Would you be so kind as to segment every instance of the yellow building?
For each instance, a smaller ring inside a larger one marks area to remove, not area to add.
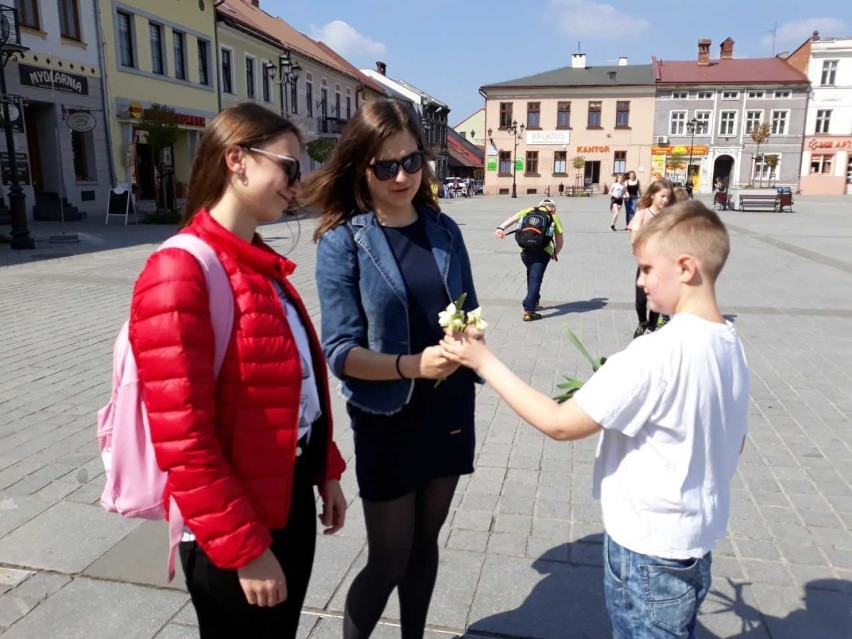
[[[167,0],[98,0],[104,41],[104,66],[107,79],[107,110],[117,182],[133,183],[137,199],[154,199],[157,166],[161,161],[166,175],[173,173],[179,198],[183,193],[183,187],[188,181],[195,149],[205,126],[219,111],[214,3]],[[156,158],[149,145],[146,132],[139,127],[139,121],[155,103],[175,109],[179,133],[176,143]]]

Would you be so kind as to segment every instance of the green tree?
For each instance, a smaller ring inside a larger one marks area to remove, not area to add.
[[[756,126],[751,130],[750,135],[751,139],[755,142],[757,146],[753,161],[756,169],[756,163],[761,157],[759,151],[760,145],[766,142],[771,136],[771,131],[769,123],[764,122]],[[762,181],[763,169],[759,173],[759,186],[762,186]],[[753,183],[753,176],[752,178],[752,185]]]
[[[576,156],[572,161],[572,167],[576,170],[575,177],[575,187],[578,188],[582,185],[582,171],[585,165],[585,161],[583,156]]]
[[[155,160],[157,187],[157,206],[164,209],[169,208],[168,203],[174,201],[174,192],[167,194],[164,180],[165,166],[163,162],[163,150],[172,146],[176,143],[178,135],[178,116],[173,108],[155,103],[150,108],[145,110],[137,125],[141,129],[146,130],[148,143]]]
[[[308,156],[314,161],[323,164],[331,157],[335,144],[333,140],[326,138],[320,138],[307,143],[306,148]]]

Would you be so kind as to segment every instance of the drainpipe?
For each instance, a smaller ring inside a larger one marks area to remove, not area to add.
[[[222,112],[221,76],[221,64],[219,60],[217,16],[217,8],[226,2],[226,0],[215,0],[213,4],[213,33],[214,55],[216,70],[217,85],[215,89],[217,97],[217,108],[218,112]],[[235,65],[235,60],[232,60],[232,66]],[[234,82],[236,79],[236,72],[234,75]]]
[[[93,0],[96,16],[96,30],[98,41],[98,54],[101,71],[102,81],[102,98],[104,106],[104,124],[106,128],[106,138],[108,149],[108,158],[110,181],[110,189],[117,183],[111,122],[112,106],[110,102],[109,86],[107,64],[105,50],[105,42],[102,29],[102,13],[100,4],[100,0]]]

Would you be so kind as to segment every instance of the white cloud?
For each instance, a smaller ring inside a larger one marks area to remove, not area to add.
[[[556,12],[556,22],[561,32],[570,36],[597,39],[619,39],[639,34],[649,27],[649,22],[644,19],[628,15],[622,10],[611,5],[585,0],[551,0],[551,6]]]
[[[311,24],[310,37],[321,41],[344,57],[363,55],[377,56],[386,53],[386,45],[363,35],[347,23],[341,20],[334,20],[319,28]]]
[[[788,45],[799,45],[812,36],[813,31],[818,31],[824,36],[835,36],[842,35],[848,30],[843,20],[835,18],[824,17],[822,18],[809,18],[787,22],[778,27],[775,41],[776,49]],[[762,38],[762,44],[767,47],[771,47],[773,43],[773,35],[770,33]]]

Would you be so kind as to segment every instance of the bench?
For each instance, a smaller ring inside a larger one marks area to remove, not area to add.
[[[773,211],[778,209],[778,195],[758,194],[750,194],[742,193],[739,197],[739,210],[744,211],[748,208],[771,208]]]
[[[593,193],[592,185],[587,186],[566,186],[562,195],[566,196],[582,196],[591,197]]]

